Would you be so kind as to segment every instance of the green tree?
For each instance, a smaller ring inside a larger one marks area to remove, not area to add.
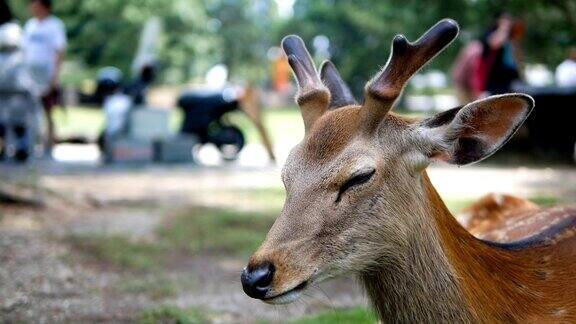
[[[278,45],[281,37],[289,33],[299,33],[309,44],[316,35],[327,35],[331,41],[332,59],[358,94],[367,80],[386,62],[392,37],[398,33],[403,33],[412,40],[441,18],[448,17],[456,19],[462,27],[461,37],[443,54],[436,59],[429,68],[438,68],[447,71],[461,46],[470,40],[481,35],[491,22],[495,14],[504,10],[524,20],[527,28],[523,45],[526,62],[541,62],[553,67],[563,60],[568,46],[576,44],[576,2],[572,0],[390,0],[319,0],[311,1],[297,0],[294,7],[294,16],[286,21],[277,16],[275,0],[100,0],[96,1],[56,0],[54,11],[66,23],[69,39],[68,58],[82,63],[92,70],[109,65],[117,66],[128,73],[136,50],[141,30],[146,20],[153,16],[160,17],[165,29],[160,58],[162,80],[171,83],[181,82],[200,77],[214,64],[225,63],[229,68],[232,79],[258,82],[267,78],[269,67],[266,54],[270,47]],[[11,7],[22,21],[27,17],[26,0],[10,0]]]
[[[563,60],[568,46],[576,43],[576,3],[572,0],[435,0],[427,1],[409,0],[399,1],[391,0],[373,1],[361,0],[355,1],[331,0],[304,1],[300,0],[295,3],[295,16],[280,28],[280,34],[296,33],[301,35],[309,44],[315,35],[327,35],[331,41],[332,59],[357,94],[361,93],[363,85],[376,71],[386,63],[392,38],[395,34],[403,33],[412,41],[437,21],[445,17],[451,17],[458,21],[462,29],[460,36],[447,51],[435,59],[428,68],[438,68],[447,71],[462,45],[483,34],[492,22],[497,13],[505,11],[524,20],[527,27],[523,45],[526,62],[543,63],[553,67]]]
[[[153,16],[161,18],[164,28],[164,34],[160,58],[162,80],[172,83],[181,82],[200,77],[212,66],[218,63],[225,63],[230,68],[233,78],[262,78],[262,65],[272,35],[267,32],[274,20],[275,7],[273,1],[253,0],[106,0],[93,1],[59,0],[54,2],[54,11],[65,23],[69,39],[67,54],[69,59],[78,60],[91,69],[112,65],[117,66],[129,74],[131,62],[134,58],[141,30],[146,20]],[[26,1],[13,0],[10,4],[22,22],[27,18]]]

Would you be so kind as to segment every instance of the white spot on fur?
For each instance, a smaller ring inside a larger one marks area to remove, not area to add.
[[[504,195],[495,193],[493,196],[495,201],[497,205],[502,206],[504,203]]]
[[[557,309],[553,311],[553,316],[559,317],[563,317],[567,312],[566,309]]]

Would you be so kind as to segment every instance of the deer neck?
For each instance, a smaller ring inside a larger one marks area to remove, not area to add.
[[[514,287],[501,287],[508,285],[514,285],[509,276],[521,276],[526,270],[521,262],[515,259],[516,255],[490,246],[475,238],[459,225],[447,208],[428,179],[427,175],[423,172],[421,190],[417,190],[412,198],[419,202],[418,207],[402,209],[410,211],[404,216],[414,220],[415,230],[407,240],[405,247],[391,260],[390,255],[382,256],[387,261],[379,262],[379,266],[361,275],[360,279],[376,311],[383,322],[477,322],[481,319],[493,318],[497,321],[509,321],[511,311],[510,296],[514,296],[512,290],[518,291],[518,284]],[[494,281],[495,276],[500,276],[501,280]]]
[[[382,322],[402,322],[406,323],[425,322],[442,323],[451,322],[469,322],[470,314],[466,307],[462,293],[458,288],[456,277],[440,241],[440,235],[436,229],[432,218],[428,214],[429,209],[421,204],[417,206],[407,206],[399,207],[396,213],[407,213],[399,216],[415,221],[410,227],[419,229],[412,232],[405,242],[392,257],[388,253],[382,256],[382,261],[377,266],[362,274],[360,279],[371,302]],[[425,192],[404,191],[416,195],[407,200],[421,201]]]

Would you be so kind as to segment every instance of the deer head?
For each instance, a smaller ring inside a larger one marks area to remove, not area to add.
[[[299,85],[296,100],[301,110],[306,132],[304,140],[292,150],[281,174],[287,193],[284,207],[260,248],[253,254],[241,277],[244,290],[249,296],[271,303],[287,303],[296,299],[309,285],[338,275],[367,273],[377,266],[387,265],[393,268],[397,255],[406,249],[410,237],[422,231],[430,230],[418,216],[424,207],[422,181],[427,166],[434,161],[443,161],[458,165],[466,165],[488,157],[503,145],[527,117],[533,106],[533,100],[527,95],[513,94],[490,97],[422,120],[406,118],[390,112],[410,77],[449,44],[458,35],[458,24],[446,18],[435,25],[416,41],[410,44],[403,35],[394,38],[388,63],[366,86],[363,105],[357,105],[348,88],[330,61],[323,64],[319,75],[302,40],[296,36],[286,36],[282,44]]]

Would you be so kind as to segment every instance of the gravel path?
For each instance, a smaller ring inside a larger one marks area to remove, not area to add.
[[[351,279],[344,279],[324,285],[303,302],[285,307],[271,307],[250,299],[243,294],[238,283],[238,271],[244,266],[244,260],[215,256],[198,256],[180,260],[177,254],[163,276],[187,277],[195,284],[174,296],[158,300],[142,294],[119,293],[114,288],[132,275],[79,260],[70,245],[62,238],[72,234],[108,233],[140,238],[152,237],[154,230],[169,210],[192,205],[224,206],[242,208],[242,203],[219,192],[247,189],[281,188],[279,169],[274,167],[259,169],[226,167],[205,169],[184,167],[166,168],[148,168],[132,170],[77,167],[70,170],[53,170],[40,178],[40,184],[53,195],[44,209],[17,208],[0,206],[0,318],[7,322],[72,322],[131,321],[140,310],[167,304],[182,307],[198,307],[211,311],[214,322],[251,322],[262,319],[279,322],[288,317],[294,317],[320,310],[366,304],[366,300]],[[430,170],[430,176],[443,196],[467,198],[476,197],[487,192],[506,192],[528,197],[533,196],[557,197],[566,202],[576,202],[576,168],[553,169],[472,167],[466,168],[437,167]]]

